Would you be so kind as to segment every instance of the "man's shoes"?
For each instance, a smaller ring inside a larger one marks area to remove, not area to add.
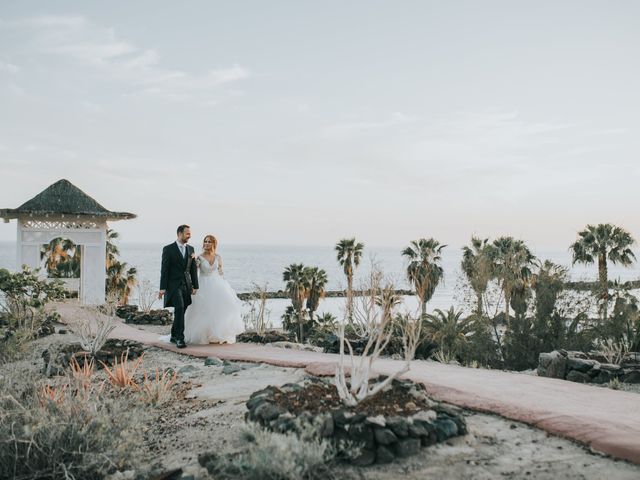
[[[176,343],[176,347],[180,349],[185,348],[186,348],[187,345],[186,344],[184,341],[185,340],[177,340]]]
[[[178,340],[175,337],[171,336],[170,339],[170,343],[172,343],[176,344]]]

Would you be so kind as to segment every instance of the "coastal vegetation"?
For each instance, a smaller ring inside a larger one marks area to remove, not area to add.
[[[469,292],[470,305],[427,313],[427,305],[445,274],[442,264],[442,250],[447,247],[434,238],[422,238],[412,241],[399,253],[405,261],[407,278],[420,305],[421,331],[417,352],[428,351],[433,357],[446,362],[453,361],[468,365],[524,370],[536,367],[540,353],[560,349],[588,351],[599,348],[608,342],[640,350],[640,316],[636,294],[639,282],[612,283],[607,276],[607,263],[629,266],[636,260],[631,248],[635,241],[625,229],[609,224],[587,225],[570,248],[574,263],[598,263],[598,283],[571,282],[568,268],[546,259],[537,259],[524,240],[503,236],[492,240],[475,236],[462,249],[460,288]],[[297,341],[308,340],[338,354],[342,342],[335,340],[342,334],[358,353],[362,353],[371,338],[358,320],[358,300],[373,298],[379,314],[394,311],[401,302],[401,291],[379,283],[372,290],[370,285],[354,291],[354,272],[364,254],[364,244],[352,238],[339,240],[336,245],[337,259],[347,278],[344,320],[327,324],[334,329],[333,343],[327,341],[327,335],[313,335],[320,324],[313,317],[325,295],[326,273],[321,274],[320,290],[316,291],[310,273],[319,269],[297,264],[288,266],[283,276],[292,305],[285,316],[284,327],[291,329],[295,323]],[[387,353],[401,354],[401,331],[393,327],[391,337],[381,342]],[[305,336],[302,324],[308,329]]]

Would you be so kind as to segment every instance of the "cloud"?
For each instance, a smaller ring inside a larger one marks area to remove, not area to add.
[[[414,119],[400,112],[394,112],[389,118],[381,120],[368,120],[335,124],[326,128],[325,132],[330,135],[351,133],[359,131],[365,131],[381,129],[392,127],[414,121]]]
[[[4,20],[0,19],[0,27],[9,28],[28,28],[43,29],[60,27],[69,28],[76,28],[85,26],[87,22],[86,18],[81,15],[41,15],[14,20]]]
[[[251,72],[245,67],[239,64],[209,69],[201,73],[195,73],[169,68],[163,64],[160,52],[152,48],[143,48],[119,36],[114,29],[96,24],[82,16],[37,16],[8,23],[14,27],[28,29],[33,40],[28,46],[32,54],[64,57],[75,63],[80,67],[96,70],[106,79],[130,87],[127,91],[128,96],[155,96],[174,101],[197,100],[199,104],[205,101],[212,105],[211,94],[222,86],[250,78]]]
[[[21,68],[16,65],[10,63],[0,62],[0,72],[7,72],[11,74],[17,74],[19,71],[20,73],[20,69]]]

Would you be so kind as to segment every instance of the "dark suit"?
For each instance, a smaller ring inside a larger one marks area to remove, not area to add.
[[[184,315],[188,306],[191,304],[191,297],[192,289],[198,289],[197,265],[191,256],[194,252],[194,248],[186,244],[186,255],[183,257],[176,242],[168,245],[163,248],[161,269],[160,290],[165,290],[164,299],[164,307],[174,306],[174,319],[171,332],[172,337],[179,340],[184,340]]]

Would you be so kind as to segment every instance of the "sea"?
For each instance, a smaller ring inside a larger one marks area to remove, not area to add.
[[[327,290],[343,290],[346,286],[346,279],[337,260],[333,246],[226,245],[217,252],[223,257],[225,278],[238,294],[255,291],[256,285],[269,291],[283,290],[285,286],[282,276],[284,269],[292,263],[302,263],[307,266],[316,266],[325,270],[328,277]],[[463,308],[468,302],[463,293],[460,264],[462,252],[460,248],[447,247],[443,250],[442,261],[444,280],[438,287],[428,305],[428,312],[437,309],[445,310],[451,307]],[[373,247],[365,249],[360,266],[355,272],[354,289],[366,280],[373,264],[383,271],[386,278],[393,282],[397,289],[410,289],[405,273],[406,263],[401,255],[401,247]],[[159,285],[161,252],[164,244],[154,243],[122,243],[117,246],[120,251],[120,260],[137,269],[139,281],[148,280],[153,289],[157,289]],[[532,252],[541,260],[547,259],[569,268],[571,280],[593,281],[597,279],[597,266],[571,265],[571,257],[568,250]],[[16,242],[0,242],[0,267],[16,271]],[[290,301],[285,299],[272,299],[267,302],[268,320],[275,328],[281,324],[281,317]],[[640,267],[636,264],[629,268],[609,265],[609,278],[624,281],[640,279]],[[324,298],[319,305],[318,313],[329,312],[340,318],[344,315],[344,298]],[[404,298],[405,306],[410,311],[418,309],[418,302],[412,295]],[[131,302],[136,303],[137,295],[134,291]],[[245,304],[245,314],[251,306]],[[159,302],[154,307],[160,308]]]

